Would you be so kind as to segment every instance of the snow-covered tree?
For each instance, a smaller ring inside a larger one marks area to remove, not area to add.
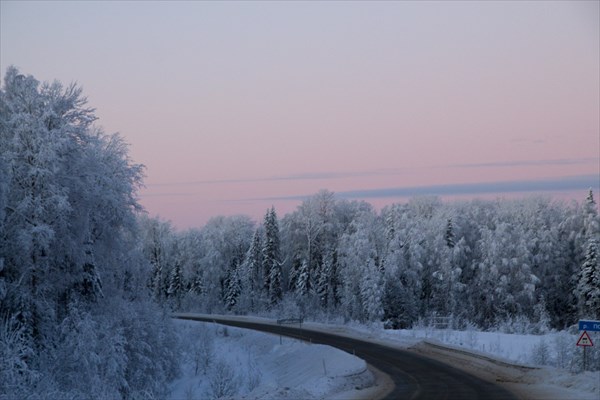
[[[547,333],[549,329],[550,323],[550,318],[547,309],[546,302],[543,295],[541,295],[537,303],[534,307],[534,321],[536,328],[536,333],[541,334]]]
[[[600,317],[600,270],[598,250],[598,242],[593,238],[589,239],[585,258],[581,270],[576,291],[578,300],[579,315],[583,318],[591,318],[596,319]]]
[[[592,189],[589,189],[588,195],[583,206],[584,214],[584,234],[586,238],[595,237],[600,235],[600,219],[598,213],[598,207],[596,202],[594,198]]]
[[[264,276],[262,266],[262,241],[260,232],[257,228],[253,235],[251,245],[246,254],[245,263],[249,291],[254,296],[258,296],[263,288]]]
[[[277,304],[283,299],[282,277],[281,264],[273,264],[270,270],[269,279],[269,301],[272,306]]]
[[[450,248],[454,248],[455,244],[455,237],[453,223],[451,218],[450,217],[447,221],[447,222],[444,239],[445,239],[446,245],[446,246]]]
[[[295,277],[295,281],[294,290],[298,295],[302,296],[306,296],[308,292],[309,276],[308,264],[306,260],[303,260],[301,263],[299,268],[297,272],[297,276]]]
[[[393,326],[409,327],[418,319],[421,268],[421,264],[411,257],[409,233],[405,210],[397,206],[390,206],[383,210],[386,234],[386,253],[384,257],[384,282],[382,304],[384,314],[382,318]]]
[[[240,267],[236,259],[228,272],[227,277],[225,281],[225,304],[227,309],[231,310],[235,308],[239,300],[240,295],[242,290],[241,285],[240,271]]]
[[[382,282],[380,278],[381,270],[377,263],[380,258],[377,253],[378,245],[382,231],[372,229],[378,222],[375,212],[371,209],[361,214],[350,226],[348,231],[342,236],[339,249],[340,253],[340,274],[342,281],[341,296],[341,302],[346,318],[355,319],[363,321],[381,317]]]
[[[167,291],[167,296],[169,299],[175,310],[179,310],[181,307],[181,302],[184,290],[184,285],[182,275],[182,271],[180,262],[176,261],[171,271],[169,279],[169,285]]]
[[[323,260],[321,267],[317,271],[316,293],[319,299],[321,306],[324,308],[336,306],[338,301],[337,290],[338,283],[337,282],[337,251],[326,251]]]
[[[283,295],[282,280],[282,273],[280,255],[280,237],[278,219],[274,207],[266,212],[264,220],[264,230],[265,234],[264,238],[262,254],[263,258],[263,269],[265,278],[264,286],[268,294],[271,305],[277,304],[281,300]]]
[[[249,217],[240,215],[213,218],[200,230],[199,249],[198,270],[200,271],[203,290],[202,296],[196,303],[202,307],[206,312],[223,311],[227,304],[226,296],[227,280],[232,265],[240,265],[244,260],[252,239],[252,235],[255,229],[254,224]],[[238,271],[241,280],[242,274]]]
[[[383,292],[381,271],[373,265],[372,261],[368,259],[367,264],[364,268],[364,275],[359,284],[360,292],[360,298],[363,310],[363,314],[366,320],[371,321],[379,321],[383,316],[382,300]]]
[[[132,162],[127,153],[127,146],[118,135],[108,135],[94,125],[94,110],[88,107],[79,86],[42,83],[12,67],[7,72],[0,93],[0,293],[0,391],[6,398],[109,398],[163,395],[166,381],[174,376],[177,369],[170,337],[170,321],[161,319],[144,290],[147,268],[137,248],[136,215],[141,208],[136,201],[136,192],[141,184],[143,167]],[[142,324],[134,331],[125,329],[126,324],[137,324],[144,318],[143,313],[156,324]],[[136,359],[135,347],[159,349]],[[142,376],[134,377],[126,371],[142,372]]]
[[[170,223],[156,218],[140,218],[142,238],[141,236],[142,250],[144,255],[151,265],[152,273],[148,285],[156,302],[160,302],[168,297],[171,275],[171,265],[174,260],[174,256],[173,252],[175,239],[173,229]]]

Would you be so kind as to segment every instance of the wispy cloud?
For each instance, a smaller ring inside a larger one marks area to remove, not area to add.
[[[272,176],[266,177],[258,177],[234,179],[212,180],[183,181],[179,182],[163,183],[146,183],[147,188],[198,186],[206,185],[225,184],[250,183],[259,182],[290,181],[308,180],[306,181],[321,180],[346,179],[358,177],[382,175],[396,175],[401,173],[405,170],[399,169],[378,169],[374,170],[336,172],[325,171]]]
[[[154,197],[183,197],[200,195],[202,193],[200,192],[143,192],[139,194],[139,197],[143,198]]]
[[[146,183],[146,187],[167,187],[190,186],[213,185],[216,184],[231,184],[236,183],[255,182],[267,179],[254,178],[252,179],[234,179],[212,180],[198,180],[188,181],[172,182],[168,182]]]
[[[145,184],[149,188],[174,187],[189,187],[198,186],[265,182],[288,181],[306,181],[347,179],[370,176],[391,176],[400,175],[410,170],[407,168],[389,168],[387,169],[377,169],[358,171],[339,171],[335,172],[331,171],[311,172],[282,175],[278,175],[263,177],[255,177],[232,179],[208,180],[197,180],[174,182],[152,183],[152,182]],[[499,161],[484,163],[460,164],[439,165],[431,168],[464,168],[466,169],[489,168],[525,167],[548,166],[556,166],[579,165],[594,164],[599,165],[600,158],[579,158],[577,159],[560,159],[538,160]],[[190,193],[179,193],[173,195],[186,195]]]
[[[401,187],[359,190],[337,192],[336,196],[340,198],[353,199],[412,197],[432,195],[439,196],[499,194],[535,192],[558,192],[576,190],[585,190],[590,187],[597,188],[600,184],[600,175],[581,175],[575,176],[522,181],[485,182],[464,184],[431,185],[427,186]],[[259,199],[255,200],[303,200],[311,195],[302,196],[294,196]]]
[[[509,141],[512,143],[520,143],[539,144],[543,144],[549,142],[545,139],[536,139],[526,138],[518,137],[520,138],[515,138]]]
[[[521,181],[486,182],[465,184],[431,185],[429,186],[415,187],[386,188],[371,190],[365,190],[349,191],[338,193],[339,197],[352,199],[359,198],[374,198],[397,197],[432,195],[469,195],[501,193],[547,192],[552,191],[565,191],[582,189],[583,190],[590,187],[598,187],[600,176],[596,175],[569,176],[568,177]]]
[[[445,167],[464,168],[491,168],[514,167],[539,166],[554,166],[577,165],[583,165],[595,163],[597,166],[600,161],[600,158],[578,158],[576,159],[560,159],[538,160],[503,161],[484,163],[462,164],[449,165]]]
[[[279,176],[273,176],[264,180],[274,181],[305,180],[321,180],[342,179],[351,178],[361,176],[368,176],[373,175],[376,171],[350,171],[346,172],[321,172],[305,173],[285,175]]]

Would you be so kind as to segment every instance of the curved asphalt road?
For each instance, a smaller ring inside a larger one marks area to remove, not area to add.
[[[188,314],[175,314],[175,318],[208,322],[215,322],[221,324],[279,334],[321,344],[329,345],[354,354],[388,375],[394,382],[396,388],[384,398],[389,399],[403,399],[468,400],[472,399],[499,400],[517,399],[513,394],[495,384],[481,379],[443,363],[406,351],[361,340],[289,326],[284,326],[232,320],[224,318],[204,316],[196,316]]]

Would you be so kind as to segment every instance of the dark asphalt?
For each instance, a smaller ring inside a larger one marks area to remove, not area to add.
[[[361,340],[325,333],[302,329],[298,327],[272,325],[253,322],[234,321],[212,317],[185,315],[175,315],[175,318],[208,322],[215,322],[221,324],[279,334],[300,339],[314,343],[329,345],[356,355],[388,375],[396,383],[393,391],[387,395],[386,399],[406,399],[467,400],[472,399],[499,400],[518,399],[512,393],[497,385],[481,379],[443,363],[414,353]]]

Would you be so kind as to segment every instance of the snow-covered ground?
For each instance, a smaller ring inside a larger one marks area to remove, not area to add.
[[[405,330],[383,330],[380,324],[368,326],[358,324],[340,325],[306,322],[302,328],[339,334],[412,350],[451,364],[487,379],[496,380],[526,399],[600,399],[600,372],[581,372],[578,355],[581,349],[574,347],[579,334],[562,332],[543,335],[527,335],[493,332],[438,330],[429,328]],[[278,336],[196,322],[179,321],[182,332],[193,338],[200,329],[212,329],[216,348],[220,349],[215,359],[226,359],[235,371],[238,389],[234,397],[249,399],[278,398],[329,398],[342,392],[345,397],[355,397],[360,391],[344,392],[356,385],[368,386],[363,378],[371,375],[355,375],[366,369],[364,361],[328,346],[311,345],[284,337],[280,346]],[[197,393],[207,397],[212,393],[209,383],[212,372],[195,376],[188,361],[185,376],[174,384],[172,399],[198,398],[186,394]],[[276,323],[271,319],[242,316],[229,318],[267,323]],[[592,338],[600,344],[600,337]],[[224,329],[229,336],[222,335]]]
[[[475,330],[458,331],[454,330],[425,328],[405,330],[383,330],[379,323],[369,326],[354,324],[340,326],[316,323],[305,323],[306,328],[327,331],[398,347],[407,348],[456,366],[489,380],[495,380],[527,399],[554,400],[588,399],[593,400],[600,400],[600,371],[590,372],[582,372],[582,349],[575,346],[580,333],[554,332],[543,335],[512,334],[497,332],[483,332]],[[600,334],[592,333],[592,340],[600,345]],[[587,351],[599,351],[595,348]]]
[[[366,388],[372,385],[374,379],[365,362],[358,358],[332,347],[314,344],[308,344],[298,340],[264,333],[206,323],[177,320],[176,323],[182,338],[184,359],[182,377],[174,382],[171,387],[171,400],[221,398],[252,399],[298,399],[347,398],[360,397]]]

